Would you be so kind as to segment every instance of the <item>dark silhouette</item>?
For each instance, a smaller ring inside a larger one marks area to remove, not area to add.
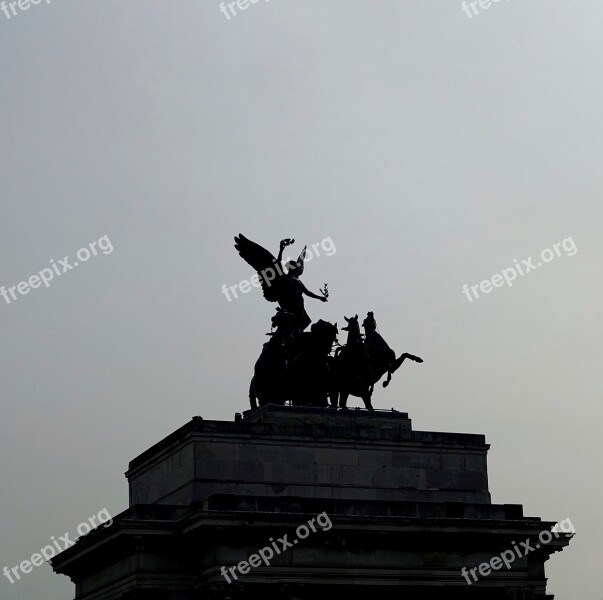
[[[235,238],[235,246],[241,257],[257,271],[264,296],[269,302],[278,302],[279,306],[292,314],[294,327],[303,331],[312,322],[305,310],[303,295],[326,302],[328,294],[317,295],[307,289],[299,278],[303,274],[306,246],[296,261],[288,261],[286,273],[281,266],[284,248],[293,243],[293,239],[285,239],[280,242],[280,249],[277,259],[269,251],[239,233]]]
[[[337,326],[321,320],[312,325],[309,332],[301,333],[293,328],[291,314],[279,308],[271,323],[276,330],[268,334],[271,339],[264,344],[262,352],[255,365],[254,375],[251,381],[249,395],[251,409],[268,404],[283,405],[289,399],[296,405],[317,406],[327,406],[327,395],[332,388],[331,361],[331,350],[337,338]]]
[[[349,332],[346,345],[337,349],[333,363],[333,373],[336,390],[339,394],[339,408],[346,408],[348,395],[360,397],[368,410],[373,410],[371,399],[375,383],[387,372],[388,376],[383,386],[387,386],[391,380],[391,376],[400,366],[405,359],[409,359],[421,363],[422,359],[414,355],[405,353],[398,358],[378,332],[373,313],[369,312],[363,324],[367,336],[363,340],[358,322],[358,315],[351,318],[344,317],[348,325],[341,329]]]
[[[261,354],[256,362],[249,392],[250,405],[253,410],[258,407],[258,399],[260,406],[271,404],[283,405],[289,397],[288,372],[290,356],[296,332],[293,327],[293,315],[287,311],[279,308],[272,320],[272,325],[276,330],[266,335],[271,336],[269,341],[264,344]]]
[[[408,359],[422,364],[423,360],[419,357],[408,353],[403,354],[397,359],[395,353],[377,331],[377,326],[373,312],[368,312],[366,317],[362,324],[365,331],[365,344],[369,359],[369,363],[377,382],[386,371],[387,373],[387,380],[383,382],[383,388],[387,387],[391,380],[391,376],[401,365],[404,360]]]
[[[361,397],[367,410],[373,410],[372,399],[374,385],[387,372],[384,388],[390,383],[392,375],[406,358],[421,363],[422,359],[406,352],[398,358],[379,333],[373,312],[369,312],[363,323],[365,335],[361,334],[357,315],[349,319],[345,317],[347,324],[342,330],[348,332],[347,342],[332,355],[332,350],[337,341],[337,325],[321,320],[313,324],[309,331],[304,331],[311,322],[304,308],[304,295],[326,302],[329,296],[328,285],[325,283],[320,295],[310,292],[299,279],[303,272],[306,246],[296,260],[288,262],[284,271],[281,264],[284,249],[295,242],[292,238],[282,239],[277,257],[239,233],[235,238],[235,246],[242,258],[256,270],[266,299],[280,305],[272,320],[272,330],[255,364],[254,375],[250,384],[249,395],[251,410],[268,404],[283,405],[289,400],[295,405],[327,407],[330,401],[332,408],[346,408],[349,395]]]
[[[333,366],[334,376],[334,388],[339,394],[339,406],[342,408],[346,407],[347,399],[350,394],[362,398],[367,410],[374,410],[371,401],[372,385],[375,381],[369,363],[368,353],[361,335],[358,323],[358,315],[349,319],[344,317],[348,325],[341,330],[348,332],[346,344],[336,350]]]
[[[331,351],[337,339],[338,330],[336,325],[320,320],[311,326],[310,332],[303,333],[299,350],[292,361],[290,371],[291,393],[291,399],[294,405],[328,407],[328,397],[333,387],[333,376]]]

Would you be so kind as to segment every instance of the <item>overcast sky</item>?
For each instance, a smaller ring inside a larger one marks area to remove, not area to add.
[[[246,408],[248,383],[274,308],[255,289],[229,303],[220,288],[249,278],[250,270],[233,248],[233,235],[241,232],[276,253],[280,238],[295,237],[294,250],[330,237],[337,251],[308,262],[302,281],[315,292],[328,281],[329,304],[307,299],[309,316],[343,323],[343,316],[373,310],[381,332],[393,348],[423,356],[425,364],[403,364],[387,390],[376,388],[374,406],[408,411],[416,430],[484,433],[490,445],[489,478],[494,503],[524,503],[525,514],[551,520],[570,518],[578,532],[570,547],[547,562],[548,590],[558,600],[601,600],[602,384],[601,372],[602,209],[603,6],[599,0],[513,0],[496,4],[469,19],[458,0],[283,0],[261,1],[227,20],[216,0],[86,0],[52,0],[0,20],[2,195],[0,286],[14,286],[94,241],[106,235],[113,247],[9,303],[0,298],[3,337],[0,366],[0,540],[0,566],[14,566],[105,507],[114,515],[128,507],[127,462],[196,415],[225,421]],[[73,585],[44,564],[13,585],[0,576],[2,600],[64,600],[73,596]],[[571,255],[562,249],[550,262],[470,302],[462,290],[508,268],[570,237],[577,250]]]

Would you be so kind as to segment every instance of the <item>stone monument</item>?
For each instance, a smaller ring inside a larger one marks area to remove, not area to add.
[[[257,362],[250,389],[250,410],[237,414],[233,421],[212,421],[197,417],[134,459],[126,474],[129,484],[129,508],[113,519],[112,527],[95,530],[51,561],[56,572],[70,577],[76,586],[75,600],[195,600],[216,599],[314,600],[334,595],[352,597],[376,593],[380,599],[464,600],[524,598],[548,600],[544,565],[548,558],[568,545],[573,533],[554,522],[524,515],[522,505],[492,504],[488,487],[487,454],[489,447],[482,435],[415,431],[406,412],[374,410],[371,400],[375,383],[387,373],[384,387],[405,359],[422,362],[420,358],[406,353],[397,357],[378,333],[373,313],[367,315],[362,336],[357,315],[346,319],[347,343],[333,351],[338,327],[321,320],[311,326],[303,304],[303,295],[328,300],[326,283],[320,296],[310,293],[300,281],[304,252],[284,271],[280,266],[283,249],[294,240],[282,240],[278,258],[243,236],[236,237],[237,250],[257,271],[268,299],[279,303],[271,334]],[[347,408],[348,395],[361,397],[367,410]]]

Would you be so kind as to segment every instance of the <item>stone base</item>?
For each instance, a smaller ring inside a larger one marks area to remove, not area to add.
[[[237,416],[234,422],[205,421],[198,417],[132,461],[128,473],[131,507],[115,519],[112,527],[91,533],[52,561],[53,568],[76,582],[76,600],[109,600],[131,598],[182,600],[213,598],[313,598],[331,593],[353,594],[360,585],[364,595],[376,588],[381,598],[449,599],[453,598],[547,598],[544,564],[550,555],[568,545],[571,535],[561,534],[550,543],[469,585],[460,570],[471,569],[512,547],[512,543],[535,539],[542,530],[551,530],[555,523],[523,516],[522,506],[490,504],[486,458],[489,447],[481,435],[413,431],[407,414],[396,412],[279,407],[269,406]],[[224,577],[222,567],[234,567],[285,535],[298,542],[244,575]],[[300,540],[295,530],[312,519],[316,530]],[[324,512],[332,526],[327,531],[317,525],[316,516]]]

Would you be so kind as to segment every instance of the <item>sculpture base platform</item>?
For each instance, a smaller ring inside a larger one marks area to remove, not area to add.
[[[571,535],[561,534],[550,543],[514,561],[510,569],[502,568],[469,584],[460,569],[476,567],[527,539],[535,540],[542,530],[551,530],[555,523],[524,516],[521,505],[492,505],[489,493],[486,462],[488,447],[482,435],[413,431],[407,414],[398,412],[301,408],[268,406],[236,417],[234,422],[207,421],[197,417],[132,461],[126,475],[130,485],[130,508],[114,519],[112,527],[93,532],[51,561],[56,572],[69,576],[76,585],[76,600],[187,600],[240,598],[291,599],[322,598],[329,594],[379,594],[380,599],[421,598],[425,600],[531,598],[538,600],[554,598],[546,594],[545,560],[568,544]],[[250,566],[247,573],[225,578],[223,569],[247,564],[251,556],[286,535],[295,543],[259,566]],[[295,530],[325,512],[332,527],[311,532],[301,540]]]

